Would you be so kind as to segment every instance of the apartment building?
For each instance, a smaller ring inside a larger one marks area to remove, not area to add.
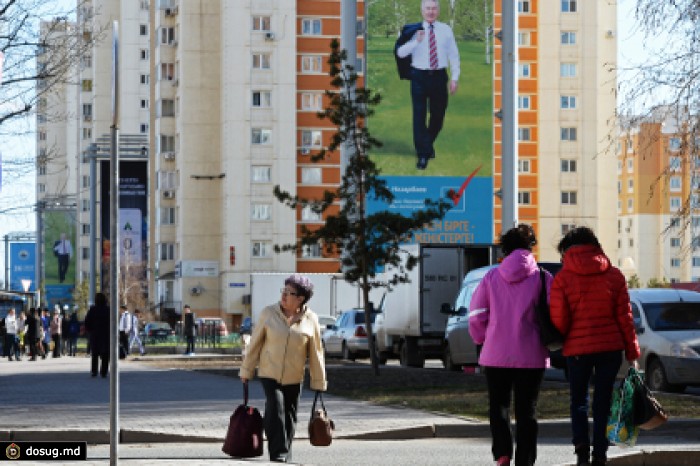
[[[626,125],[617,146],[618,208],[619,219],[617,224],[619,239],[618,265],[628,278],[636,275],[644,287],[650,280],[665,280],[671,282],[700,280],[700,254],[697,250],[700,231],[700,198],[696,191],[700,188],[700,166],[696,155],[700,142],[687,135],[687,118],[679,118],[665,107],[660,107],[645,120]]]
[[[567,0],[546,3],[538,0],[518,0],[518,181],[519,221],[532,224],[539,235],[538,256],[541,260],[559,260],[556,244],[572,225],[584,225],[593,228],[611,258],[616,256],[617,244],[615,193],[615,141],[616,75],[612,70],[616,62],[617,45],[616,36],[617,8],[614,3]],[[501,184],[501,133],[500,120],[494,117],[494,186],[497,191]],[[500,42],[495,40],[494,113],[500,109],[502,60]],[[501,201],[496,197],[494,217],[496,235],[501,231]],[[501,2],[495,2],[494,30],[501,29]]]

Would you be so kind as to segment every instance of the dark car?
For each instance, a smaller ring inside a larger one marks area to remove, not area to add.
[[[156,321],[147,323],[144,328],[144,333],[147,340],[152,343],[157,342],[163,342],[167,340],[169,336],[175,334],[169,323],[165,322]]]

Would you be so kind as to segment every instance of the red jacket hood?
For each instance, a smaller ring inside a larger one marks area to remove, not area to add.
[[[605,273],[611,266],[610,261],[601,248],[593,245],[577,245],[570,248],[565,251],[563,259],[563,269],[568,270],[580,275],[591,275]]]

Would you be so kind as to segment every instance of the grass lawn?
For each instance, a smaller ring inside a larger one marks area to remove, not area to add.
[[[393,54],[394,38],[372,37],[368,42],[368,87],[382,95],[382,101],[369,121],[371,134],[385,145],[373,151],[373,158],[384,175],[412,175],[455,176],[468,175],[476,166],[483,165],[478,176],[492,176],[492,66],[484,63],[484,43],[461,41],[457,43],[460,51],[461,74],[457,93],[450,96],[444,126],[435,144],[437,158],[431,161],[426,172],[415,169],[416,158],[412,136],[412,109],[410,93],[410,81],[399,79]]]

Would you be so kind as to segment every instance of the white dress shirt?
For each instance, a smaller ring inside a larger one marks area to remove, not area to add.
[[[452,30],[447,24],[436,21],[433,24],[436,42],[438,59],[438,69],[450,67],[450,79],[453,81],[458,81],[460,73],[460,62],[459,53]],[[412,67],[421,70],[430,70],[430,53],[429,44],[430,24],[424,20],[423,25],[425,34],[422,41],[418,42],[415,36],[397,49],[397,54],[401,59],[411,54],[412,58]]]

